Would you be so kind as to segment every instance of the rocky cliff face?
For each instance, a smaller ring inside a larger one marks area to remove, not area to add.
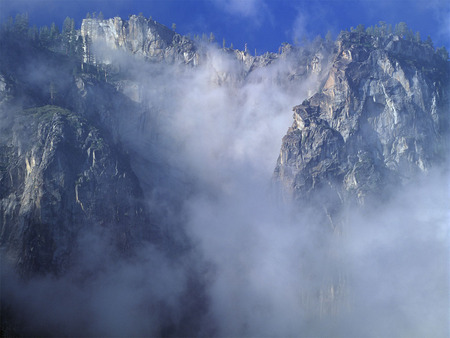
[[[0,212],[2,216],[0,242],[6,253],[5,257],[26,274],[53,272],[60,274],[73,263],[79,236],[90,231],[103,232],[105,236],[111,236],[111,244],[124,254],[130,251],[142,239],[149,236],[150,223],[142,201],[142,193],[136,178],[130,168],[126,159],[108,144],[99,131],[88,124],[84,119],[69,111],[53,106],[46,106],[17,112],[17,116],[11,124],[2,129],[2,136],[10,140],[2,146],[1,169]]]
[[[405,184],[426,175],[434,167],[445,166],[449,148],[449,85],[450,75],[448,62],[439,57],[430,46],[409,41],[393,36],[378,38],[362,33],[343,32],[337,39],[335,53],[331,60],[331,66],[320,90],[302,103],[294,107],[293,123],[283,139],[280,153],[274,173],[274,178],[286,200],[295,200],[299,208],[313,211],[309,218],[331,236],[344,233],[353,226],[347,217],[361,210],[369,210],[381,204],[385,210],[391,197]],[[348,298],[344,295],[352,292],[348,285],[352,277],[345,274],[345,264],[337,261],[338,253],[330,253],[327,257],[340,271],[327,281],[315,282],[318,289],[307,295],[313,300],[308,306],[320,308],[320,312],[329,313],[344,311]]]
[[[154,144],[156,134],[149,108],[137,103],[133,92],[122,86],[121,73],[113,73],[120,81],[105,77],[93,63],[80,65],[79,60],[55,53],[32,42],[0,32],[0,173],[0,248],[2,257],[1,332],[12,335],[32,335],[39,331],[42,335],[77,334],[85,335],[88,329],[76,327],[60,329],[60,325],[43,328],[23,312],[24,306],[34,313],[35,296],[42,292],[33,292],[36,280],[54,281],[59,287],[83,289],[81,298],[89,294],[89,299],[84,299],[69,320],[78,323],[78,313],[104,313],[102,291],[97,289],[97,282],[112,283],[116,295],[131,289],[148,296],[144,302],[141,297],[131,297],[134,309],[142,319],[142,332],[158,335],[178,335],[197,332],[200,318],[205,314],[205,301],[200,279],[192,266],[185,275],[184,266],[176,266],[178,260],[187,259],[189,244],[179,223],[179,209],[173,204],[184,196],[172,180],[167,180],[171,172],[154,151],[163,151]],[[189,310],[172,311],[165,296],[153,296],[153,285],[171,284],[171,298],[184,303]],[[26,306],[18,305],[16,285],[25,280],[31,292]],[[132,276],[132,286],[128,285],[128,277],[133,271],[143,275],[144,285]],[[80,297],[56,297],[57,302],[69,299],[71,306],[59,305],[69,309]],[[153,318],[154,322],[149,329],[148,318]],[[44,318],[45,326],[54,320]],[[52,292],[43,297],[51,298]],[[101,331],[94,329],[94,335]]]
[[[109,64],[112,61],[99,50],[103,47],[115,50],[121,50],[155,61],[179,61],[188,64],[197,65],[199,56],[196,47],[190,39],[183,37],[166,27],[151,19],[147,19],[142,16],[131,15],[129,20],[125,21],[118,17],[106,20],[92,19],[84,19],[81,28],[81,34],[87,47],[85,51],[85,59],[86,63],[90,53],[96,53],[96,62]],[[97,44],[96,50],[92,51],[89,50],[91,44]]]
[[[368,197],[382,197],[394,183],[410,179],[420,172],[427,172],[433,164],[440,163],[448,150],[448,89],[449,74],[447,62],[438,57],[428,45],[405,41],[398,37],[390,36],[382,39],[364,34],[347,32],[340,35],[337,42],[337,51],[327,78],[321,90],[310,98],[294,108],[294,123],[284,138],[274,177],[283,185],[284,192],[296,199],[304,201],[311,199],[315,193],[322,191],[326,197],[324,204],[328,212],[347,201],[355,200],[362,205]]]
[[[71,70],[76,65],[69,60],[26,43],[2,37],[3,50],[0,56],[0,130],[0,240],[5,260],[25,275],[52,273],[61,274],[76,263],[78,239],[90,233],[103,236],[114,251],[120,252],[125,256],[131,253],[143,240],[157,242],[154,223],[145,204],[142,188],[131,166],[129,158],[117,142],[117,132],[114,122],[114,113],[126,104],[129,112],[134,110],[133,102],[115,92],[114,86],[105,86],[91,72],[74,76]],[[41,72],[33,69],[46,70]]]

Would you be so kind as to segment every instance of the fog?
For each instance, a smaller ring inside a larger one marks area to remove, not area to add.
[[[316,216],[313,208],[280,200],[272,183],[272,176],[284,134],[292,122],[292,107],[300,103],[320,85],[321,77],[314,74],[297,81],[284,80],[295,68],[294,60],[286,58],[246,75],[245,67],[231,55],[213,48],[208,50],[203,63],[195,68],[179,65],[146,63],[122,54],[103,50],[129,77],[124,93],[141,103],[141,111],[115,115],[114,132],[130,153],[132,165],[142,185],[150,209],[176,210],[177,215],[167,215],[158,220],[174,236],[189,242],[188,248],[174,257],[152,244],[144,244],[132,258],[117,258],[102,232],[89,232],[78,238],[77,264],[62,277],[40,277],[24,282],[17,279],[4,266],[2,288],[13,308],[21,313],[22,327],[25,334],[107,336],[194,335],[198,336],[363,337],[447,337],[449,333],[449,189],[448,172],[437,168],[400,189],[382,204],[344,211],[342,228],[336,234]],[[156,174],[149,164],[168,169]]]

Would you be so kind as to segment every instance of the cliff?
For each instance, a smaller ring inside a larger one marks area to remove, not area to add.
[[[330,210],[351,201],[364,204],[367,198],[385,198],[388,191],[400,182],[412,179],[419,173],[427,172],[432,166],[442,162],[447,155],[448,145],[449,70],[447,62],[435,54],[432,48],[425,44],[411,42],[392,35],[381,39],[362,33],[343,32],[336,41],[337,51],[332,61],[331,68],[320,91],[294,108],[294,122],[284,137],[274,176],[281,184],[286,195],[305,202],[321,191],[326,196],[324,206]]]
[[[147,19],[142,16],[133,15],[126,21],[118,17],[105,20],[93,19],[84,19],[81,26],[81,32],[85,45],[85,62],[90,62],[90,53],[96,54],[96,58],[94,62],[105,63],[112,63],[108,56],[101,52],[102,48],[124,51],[154,61],[160,61],[164,60],[173,62],[178,61],[188,64],[197,65],[199,56],[197,49],[191,40],[186,37],[183,37],[173,31],[151,19]],[[96,45],[93,52],[89,49],[92,44]]]
[[[1,223],[0,243],[6,254],[5,258],[27,275],[50,272],[61,274],[74,263],[78,237],[90,231],[104,232],[104,236],[111,236],[111,245],[124,254],[129,253],[140,241],[151,233],[147,227],[150,223],[141,200],[143,196],[136,178],[130,168],[126,158],[111,147],[98,130],[87,123],[84,119],[69,111],[53,106],[44,106],[17,112],[16,118],[6,128],[2,128],[2,136],[10,140],[1,147],[0,203]]]

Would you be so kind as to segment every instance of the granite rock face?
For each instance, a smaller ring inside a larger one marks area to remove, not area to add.
[[[281,184],[286,195],[304,201],[311,199],[317,192],[325,190],[330,201],[324,203],[326,209],[331,209],[348,201],[356,201],[363,205],[368,197],[379,197],[395,182],[407,181],[418,173],[427,171],[445,158],[448,147],[448,90],[449,72],[447,62],[438,57],[428,45],[407,41],[392,35],[382,39],[364,34],[344,32],[340,35],[336,43],[337,50],[325,82],[320,91],[294,109],[294,121],[283,140],[280,154],[274,176]]]
[[[450,72],[448,61],[441,58],[426,44],[407,41],[395,36],[376,38],[367,34],[343,32],[338,38],[335,51],[320,90],[309,98],[293,108],[293,122],[283,139],[280,153],[274,173],[274,180],[284,200],[294,200],[299,210],[304,210],[315,225],[318,231],[323,231],[320,247],[328,236],[339,242],[343,233],[351,226],[350,215],[375,209],[382,204],[382,210],[388,209],[390,198],[405,185],[441,166],[448,166],[449,138],[449,86]],[[341,248],[327,256],[330,265],[341,270],[321,284],[315,281],[317,289],[305,298],[314,299],[311,309],[317,306],[323,314],[344,311],[348,293],[352,291],[347,282],[353,277],[346,274],[345,265],[338,259]]]
[[[55,106],[46,106],[20,111],[8,129],[2,128],[3,137],[9,134],[9,142],[2,145],[1,172],[0,209],[2,217],[1,224],[0,242],[6,253],[6,257],[25,274],[54,272],[59,275],[73,263],[72,254],[76,251],[77,239],[83,232],[92,231],[102,232],[106,237],[110,237],[111,245],[124,254],[130,251],[139,241],[148,236],[150,223],[142,201],[142,192],[136,178],[124,157],[109,145],[98,130],[87,123],[84,119],[69,111]]]
[[[151,19],[147,19],[142,16],[131,15],[128,21],[117,17],[105,20],[93,19],[84,19],[81,28],[81,35],[88,47],[90,43],[99,44],[110,49],[119,50],[134,54],[153,61],[177,61],[188,64],[197,65],[199,56],[194,44],[191,40],[176,33],[165,26],[158,23]],[[97,50],[97,58],[96,62],[109,64],[111,62],[106,55]],[[87,61],[89,51],[85,50],[85,60]]]

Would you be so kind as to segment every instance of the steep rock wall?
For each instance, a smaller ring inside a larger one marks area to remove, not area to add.
[[[102,46],[112,49],[125,51],[156,61],[166,60],[171,61],[180,61],[188,64],[197,65],[199,56],[193,43],[190,39],[181,36],[173,31],[151,19],[147,19],[142,16],[132,15],[127,21],[117,17],[105,20],[93,19],[84,19],[81,28],[81,34],[86,46],[85,57],[85,61],[88,62],[89,54],[95,54],[94,58],[96,62],[105,63],[110,63],[111,61],[107,55],[101,52]],[[89,50],[92,44],[96,47],[93,51]]]
[[[327,78],[321,91],[294,108],[294,123],[283,140],[280,156],[275,171],[275,179],[280,182],[286,194],[296,199],[305,201],[311,198],[314,193],[322,189],[331,190],[335,196],[327,208],[338,205],[347,200],[355,200],[363,204],[368,196],[377,197],[395,182],[407,180],[420,172],[427,172],[432,166],[445,158],[448,147],[448,90],[449,72],[447,62],[439,58],[428,45],[405,41],[393,36],[380,39],[364,34],[346,32],[337,40],[337,51]]]
[[[78,236],[89,231],[104,233],[105,237],[110,237],[111,244],[125,254],[130,251],[140,240],[151,237],[151,226],[142,201],[142,194],[137,180],[126,161],[118,152],[111,148],[98,130],[92,127],[83,119],[69,111],[53,106],[30,109],[18,114],[12,123],[10,142],[2,145],[1,157],[0,222],[0,242],[6,253],[6,257],[25,274],[52,272],[61,273],[73,263],[72,255],[76,250]]]

